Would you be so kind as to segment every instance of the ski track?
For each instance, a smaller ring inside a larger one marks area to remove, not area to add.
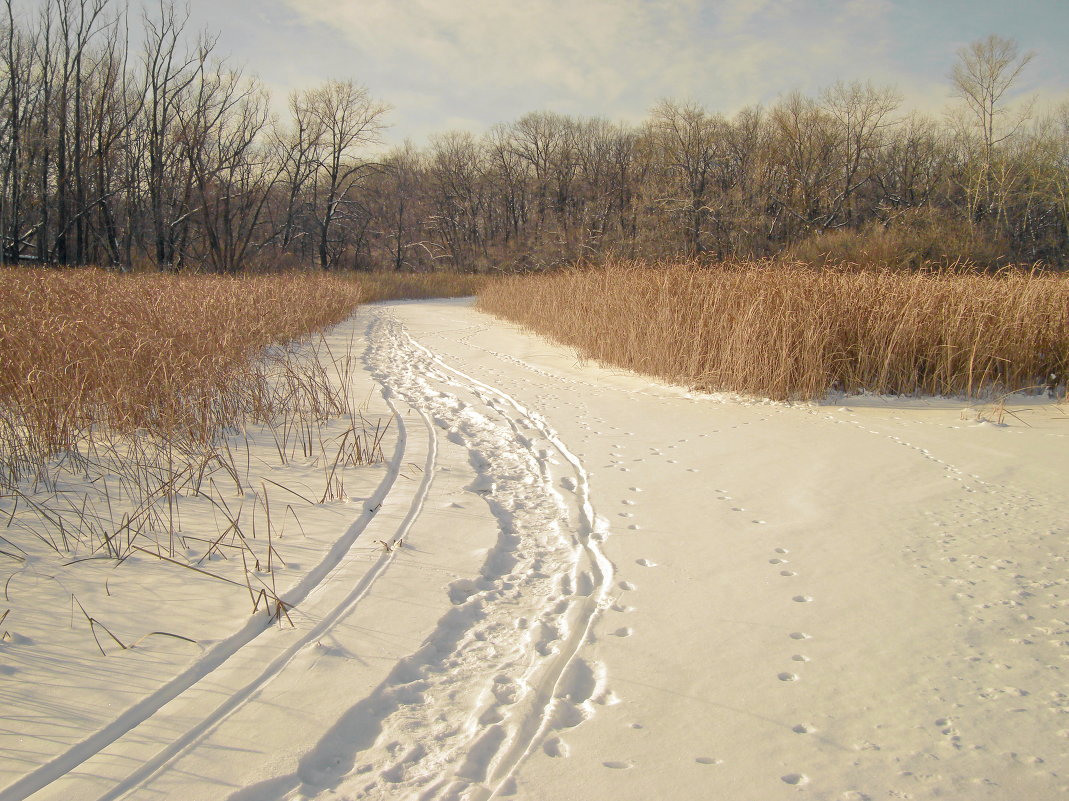
[[[111,801],[122,797],[141,786],[248,702],[303,651],[323,638],[339,620],[351,613],[392,563],[396,554],[395,546],[404,539],[422,511],[434,477],[437,455],[436,443],[429,418],[420,413],[430,435],[428,453],[421,480],[405,517],[389,539],[390,549],[385,549],[349,594],[314,626],[280,654],[253,680],[229,697],[220,706],[153,758],[140,766],[138,770],[100,797],[98,801]],[[398,471],[405,462],[403,457],[409,441],[403,418],[392,402],[387,398],[399,429],[397,450],[394,458],[393,469]],[[364,505],[369,511],[381,506],[382,499],[373,498]]]
[[[164,706],[192,688],[274,625],[270,618],[254,616],[241,629],[214,646],[199,660],[151,694],[122,712],[110,723],[0,791],[0,801],[21,801],[60,779],[159,712]],[[288,664],[301,649],[316,641],[336,621],[353,608],[392,561],[393,552],[385,552],[344,600],[305,635],[275,659],[260,675],[153,758],[101,797],[101,801],[121,797],[142,783],[249,699],[253,693]],[[375,517],[375,513],[392,490],[403,464],[407,438],[400,415],[394,409],[399,431],[394,453],[386,474],[374,492],[365,502],[363,511],[325,556],[296,586],[281,597],[287,607],[296,608],[328,580]],[[418,515],[427,494],[433,470],[434,451],[432,446],[428,466],[409,512],[392,541],[400,540]]]
[[[377,308],[369,330],[368,365],[392,402],[404,402],[430,417],[450,441],[465,448],[478,477],[470,489],[483,494],[499,524],[498,537],[476,579],[457,580],[448,588],[453,605],[418,651],[399,662],[379,688],[350,708],[301,760],[296,772],[236,793],[230,798],[313,798],[328,790],[353,798],[490,799],[504,786],[549,730],[574,727],[593,714],[595,704],[609,702],[602,668],[577,656],[597,616],[606,605],[614,571],[597,544],[608,533],[590,503],[586,470],[545,421],[507,394],[449,366],[411,338],[387,308]],[[555,463],[571,474],[567,498],[556,490]]]
[[[577,656],[600,612],[608,605],[614,569],[597,544],[608,535],[608,525],[593,513],[586,469],[540,415],[524,407],[513,397],[450,366],[412,339],[387,308],[376,308],[368,327],[365,360],[395,417],[399,433],[388,471],[358,517],[319,565],[283,600],[293,607],[326,587],[392,490],[405,459],[409,436],[399,407],[414,409],[426,429],[428,448],[422,479],[399,526],[387,538],[390,544],[350,591],[247,683],[98,798],[106,801],[133,796],[252,700],[301,653],[352,612],[393,562],[397,549],[423,511],[436,469],[439,430],[452,442],[465,448],[478,477],[470,489],[483,495],[500,527],[477,578],[456,580],[448,589],[453,605],[417,652],[399,662],[382,685],[343,714],[300,761],[297,771],[235,792],[230,799],[311,798],[334,788],[358,798],[381,797],[486,801],[507,785],[520,764],[552,731],[574,727],[594,714],[595,704],[612,702],[602,667]],[[76,745],[0,792],[0,801],[21,801],[78,768],[221,667],[270,627],[270,622],[256,617],[175,678]]]

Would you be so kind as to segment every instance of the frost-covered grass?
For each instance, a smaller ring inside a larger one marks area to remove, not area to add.
[[[479,295],[479,308],[525,325],[577,349],[587,357],[704,390],[731,391],[780,399],[813,399],[833,390],[874,393],[983,396],[1064,382],[1069,363],[1069,280],[1059,275],[1007,270],[995,275],[972,272],[908,272],[823,268],[779,262],[751,262],[714,266],[617,262],[602,269],[581,269],[505,280],[488,285]]]

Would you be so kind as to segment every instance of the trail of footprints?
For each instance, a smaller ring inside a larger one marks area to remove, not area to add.
[[[798,572],[790,567],[789,551],[786,547],[775,547],[767,561],[770,566],[777,570],[779,576],[785,579],[798,577]],[[775,677],[781,682],[792,683],[801,681],[802,677],[799,672],[802,666],[811,661],[805,653],[797,652],[792,655],[790,669],[780,671]],[[810,779],[805,773],[791,772],[780,777],[783,782],[792,786],[803,786],[809,783]],[[796,734],[809,734],[816,731],[815,727],[807,723],[797,723],[790,728]],[[791,640],[800,643],[811,639],[811,635],[802,631],[794,631],[788,635]],[[794,594],[791,598],[792,603],[806,604],[814,600],[812,596],[804,594]],[[734,502],[726,489],[714,488],[718,500],[728,503]],[[742,513],[748,511],[743,506],[731,506],[731,511]],[[764,525],[767,521],[760,519],[752,519],[751,524]]]
[[[789,567],[788,548],[776,547],[767,562],[777,570],[780,577],[787,579],[797,577],[798,573]],[[776,676],[780,682],[800,682],[799,670],[811,659],[801,652],[791,655],[792,669],[779,672]],[[632,471],[627,462],[626,443],[620,441],[610,452],[611,461],[605,467],[627,473]],[[617,584],[620,593],[610,608],[615,612],[626,613],[634,611],[634,607],[622,602],[624,593],[636,590],[636,584],[624,579]],[[545,743],[545,752],[552,756],[567,756],[567,747],[557,737]],[[803,786],[809,783],[809,777],[803,773],[793,772],[781,776],[781,781],[792,786]],[[649,449],[649,457],[662,457],[667,464],[675,465],[679,462],[664,452],[677,448],[676,443],[663,448],[653,447]],[[636,505],[636,500],[628,498],[620,502],[624,509],[616,514],[626,520],[635,517],[630,508]],[[817,731],[810,723],[797,723],[790,728],[795,734],[808,734]],[[624,770],[634,766],[631,761],[607,761],[602,764],[609,769]],[[717,499],[726,503],[734,503],[732,496],[724,488],[714,488]],[[695,763],[705,765],[722,765],[722,760],[706,756],[695,757]],[[612,636],[630,637],[634,630],[627,625],[611,631]],[[788,637],[799,643],[811,639],[810,634],[794,630]],[[611,426],[611,431],[606,432],[591,430],[595,435],[617,435],[623,437],[632,435]],[[792,595],[792,603],[811,603],[814,597],[804,594]],[[655,567],[656,563],[648,559],[637,559],[636,564],[642,567]],[[744,515],[748,510],[740,505],[732,505],[730,511]],[[750,525],[767,525],[767,520],[752,517]],[[631,462],[642,462],[648,457],[632,457]],[[630,492],[640,493],[642,488],[631,486]],[[629,530],[636,531],[641,527],[631,523]],[[688,472],[697,473],[699,468],[685,468]],[[633,723],[631,728],[642,729],[642,724]],[[708,437],[709,433],[702,433],[699,437]],[[597,418],[594,423],[606,422]]]

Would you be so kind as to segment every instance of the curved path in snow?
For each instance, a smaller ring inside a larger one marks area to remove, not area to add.
[[[0,794],[0,799],[160,799],[254,801],[353,799],[647,801],[652,798],[764,801],[798,797],[844,801],[891,797],[973,799],[1052,798],[1069,791],[1069,580],[1063,486],[1069,467],[1065,408],[1029,399],[999,426],[996,411],[952,401],[873,398],[794,406],[691,393],[578,360],[574,354],[472,310],[469,300],[381,304],[361,310],[349,324],[366,342],[364,380],[398,424],[391,469],[302,596],[296,628],[245,633],[125,716]]]

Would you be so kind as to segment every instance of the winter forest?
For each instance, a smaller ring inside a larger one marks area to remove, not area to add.
[[[1018,87],[1032,55],[994,35],[963,48],[947,74],[947,107],[940,113],[913,112],[895,89],[861,81],[837,83],[816,96],[787,92],[767,107],[751,106],[726,115],[691,101],[662,100],[637,124],[535,111],[484,132],[443,131],[420,147],[410,142],[387,149],[382,138],[390,123],[390,102],[352,80],[332,80],[274,101],[256,77],[229,63],[211,33],[191,30],[183,9],[163,3],[142,18],[113,0],[47,0],[33,9],[5,0],[0,37],[0,233],[4,262],[91,265],[123,270],[235,272],[292,267],[421,271],[529,270],[609,255],[653,259],[681,256],[713,260],[783,255],[801,260],[865,261],[905,267],[965,260],[985,267],[1040,262],[1064,267],[1069,234],[1069,102],[1056,107],[1019,97]]]

